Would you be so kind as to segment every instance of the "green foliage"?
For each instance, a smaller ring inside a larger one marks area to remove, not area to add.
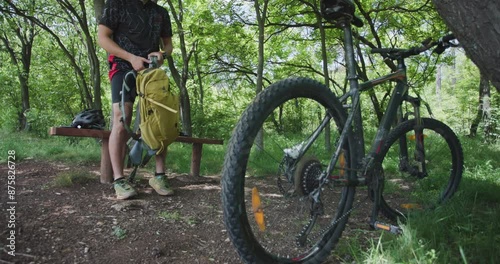
[[[429,104],[433,114],[436,118],[443,121],[455,130],[458,134],[468,135],[473,121],[476,117],[479,105],[479,89],[480,77],[479,72],[475,65],[467,58],[463,52],[455,50],[449,52],[455,54],[452,60],[448,61],[440,66],[439,74],[441,79],[441,84],[440,88],[434,83],[428,85],[421,89],[420,95]],[[499,124],[500,118],[498,109],[500,101],[500,95],[491,86],[490,108],[490,118],[482,121],[478,130],[478,135],[486,141],[492,141],[497,139],[500,132]],[[489,132],[486,133],[485,125],[489,125]]]
[[[2,131],[9,132],[13,132],[19,129],[18,113],[17,113],[15,108],[6,108],[0,115],[0,128]]]
[[[26,114],[28,125],[28,130],[41,137],[46,137],[48,136],[47,132],[49,128],[55,124],[60,123],[56,120],[58,115],[55,112],[50,110],[46,111],[42,111],[37,108],[31,108]]]
[[[183,65],[187,67],[188,80],[187,85],[190,98],[193,130],[195,135],[214,137],[228,137],[237,118],[255,95],[257,55],[257,29],[254,5],[250,2],[212,1],[184,1],[182,26],[185,43],[180,43],[178,37],[181,32],[174,32],[174,57],[177,68]],[[342,32],[337,29],[326,28],[327,62],[322,57],[320,42],[320,32],[315,25],[317,19],[313,7],[318,5],[317,1],[300,1],[284,2],[280,0],[274,0],[269,2],[266,21],[264,51],[265,55],[264,88],[277,80],[294,75],[307,76],[322,80],[322,64],[327,63],[329,74],[335,90],[345,89],[345,72],[340,39]],[[55,125],[67,125],[75,114],[86,108],[83,85],[75,69],[52,36],[45,31],[38,28],[33,48],[29,83],[31,111],[25,114],[30,118],[32,131],[40,136],[45,134],[45,127]],[[356,1],[359,16],[363,15],[367,26],[355,30],[364,40],[358,42],[362,51],[368,51],[368,44],[386,47],[412,47],[428,37],[435,39],[448,31],[429,2],[409,1],[386,1],[382,2],[366,1]],[[86,74],[92,71],[81,37],[81,30],[74,22],[75,17],[66,16],[59,2],[51,0],[42,5],[25,0],[16,2],[19,6],[29,6],[32,14],[55,32],[77,64],[80,70]],[[18,80],[14,77],[18,75],[18,68],[12,67],[10,63],[0,63],[0,81],[4,87],[14,87],[0,90],[0,101],[5,107],[0,115],[1,129],[12,131],[17,130],[19,114],[22,110]],[[456,82],[453,89],[446,98],[459,98],[453,103],[457,109],[450,114],[443,114],[451,120],[451,125],[465,131],[475,111],[471,98],[475,94],[473,74],[455,74]],[[435,80],[436,56],[421,56],[407,62],[410,79],[415,91],[421,93],[425,84],[429,84]],[[361,69],[369,78],[390,72],[379,56],[366,53],[357,59],[366,63]],[[109,81],[102,73],[102,99],[105,113],[109,113],[110,102]],[[181,61],[180,44],[197,55],[198,60]],[[100,69],[103,73],[107,71],[106,54],[101,48],[96,49],[101,60]],[[449,53],[441,56],[441,60],[449,64],[456,55]],[[90,32],[95,36],[96,28],[95,19],[89,19]],[[371,107],[366,103],[365,110],[372,120],[376,120]],[[377,96],[382,103],[386,89],[377,89]],[[11,60],[9,56],[3,49],[0,53],[3,62]],[[90,2],[86,7],[87,15],[92,13],[92,6]],[[9,34],[9,41],[16,42],[15,34]],[[159,1],[160,5],[170,8],[166,1]],[[456,63],[458,72],[462,72],[462,64]],[[83,11],[76,7],[77,15],[83,15]],[[86,76],[87,87],[91,83],[90,76]],[[16,16],[6,18],[9,22],[15,21]],[[474,66],[466,66],[465,71],[471,71]],[[493,116],[498,112],[494,107]],[[369,28],[371,23],[376,30]],[[458,118],[465,116],[466,121]]]

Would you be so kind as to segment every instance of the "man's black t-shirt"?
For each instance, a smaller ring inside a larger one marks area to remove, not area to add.
[[[102,17],[99,23],[109,28],[113,31],[113,40],[123,49],[135,55],[147,58],[149,53],[159,50],[160,37],[171,37],[172,33],[170,17],[166,9],[149,0],[146,4],[139,0],[107,0]],[[112,66],[111,71],[132,69],[131,64],[120,58],[111,55],[109,59]]]

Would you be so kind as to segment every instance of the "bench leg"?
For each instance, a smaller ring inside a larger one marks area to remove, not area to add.
[[[195,177],[199,177],[200,175],[200,170],[202,151],[202,144],[200,143],[193,143],[192,151],[191,168],[191,176]]]
[[[106,137],[106,139],[102,139],[101,154],[101,165],[100,170],[101,174],[100,179],[101,183],[109,183],[113,182],[113,172],[110,159],[109,150],[109,141]]]

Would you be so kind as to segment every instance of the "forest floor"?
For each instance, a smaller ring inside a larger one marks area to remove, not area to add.
[[[5,190],[0,191],[2,203],[2,212],[0,237],[0,263],[242,263],[229,238],[223,222],[220,194],[220,175],[209,176],[194,178],[188,175],[169,174],[169,179],[176,193],[170,197],[162,197],[156,194],[146,182],[151,175],[140,170],[137,185],[139,194],[136,198],[124,201],[116,200],[111,184],[100,184],[98,164],[88,166],[26,160],[16,164],[16,175],[14,205],[7,204],[9,198]],[[77,174],[82,172],[95,174],[95,177],[67,185],[61,184],[61,175]],[[0,168],[0,173],[2,180],[2,189],[6,189],[5,177],[8,173],[7,165],[3,164]],[[11,217],[9,208],[15,207],[15,218]],[[372,238],[378,232],[363,232]],[[340,260],[331,258],[327,263],[338,263]],[[349,228],[345,231],[344,236],[349,237]],[[8,240],[13,230],[15,238]],[[359,226],[354,229],[369,229]],[[15,251],[11,246],[14,241]]]

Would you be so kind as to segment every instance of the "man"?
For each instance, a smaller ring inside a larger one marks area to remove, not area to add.
[[[110,66],[109,77],[111,81],[113,117],[111,134],[109,140],[109,152],[113,171],[114,183],[114,188],[118,199],[127,199],[137,194],[133,187],[127,182],[124,176],[124,159],[128,134],[120,120],[122,116],[120,109],[121,91],[124,78],[126,73],[132,70],[139,71],[147,67],[150,62],[149,56],[157,56],[159,65],[162,65],[164,59],[171,54],[173,49],[172,40],[172,32],[170,18],[166,9],[156,4],[157,1],[143,0],[108,0],[98,27],[98,44],[110,54],[108,58]],[[169,186],[165,174],[165,160],[166,151],[156,157],[156,170],[155,177],[148,182],[159,195],[173,195],[173,190]],[[126,95],[126,102],[124,107],[128,125],[131,121],[132,109],[136,94],[134,83],[130,93]],[[163,52],[159,48],[159,43],[163,43]]]

